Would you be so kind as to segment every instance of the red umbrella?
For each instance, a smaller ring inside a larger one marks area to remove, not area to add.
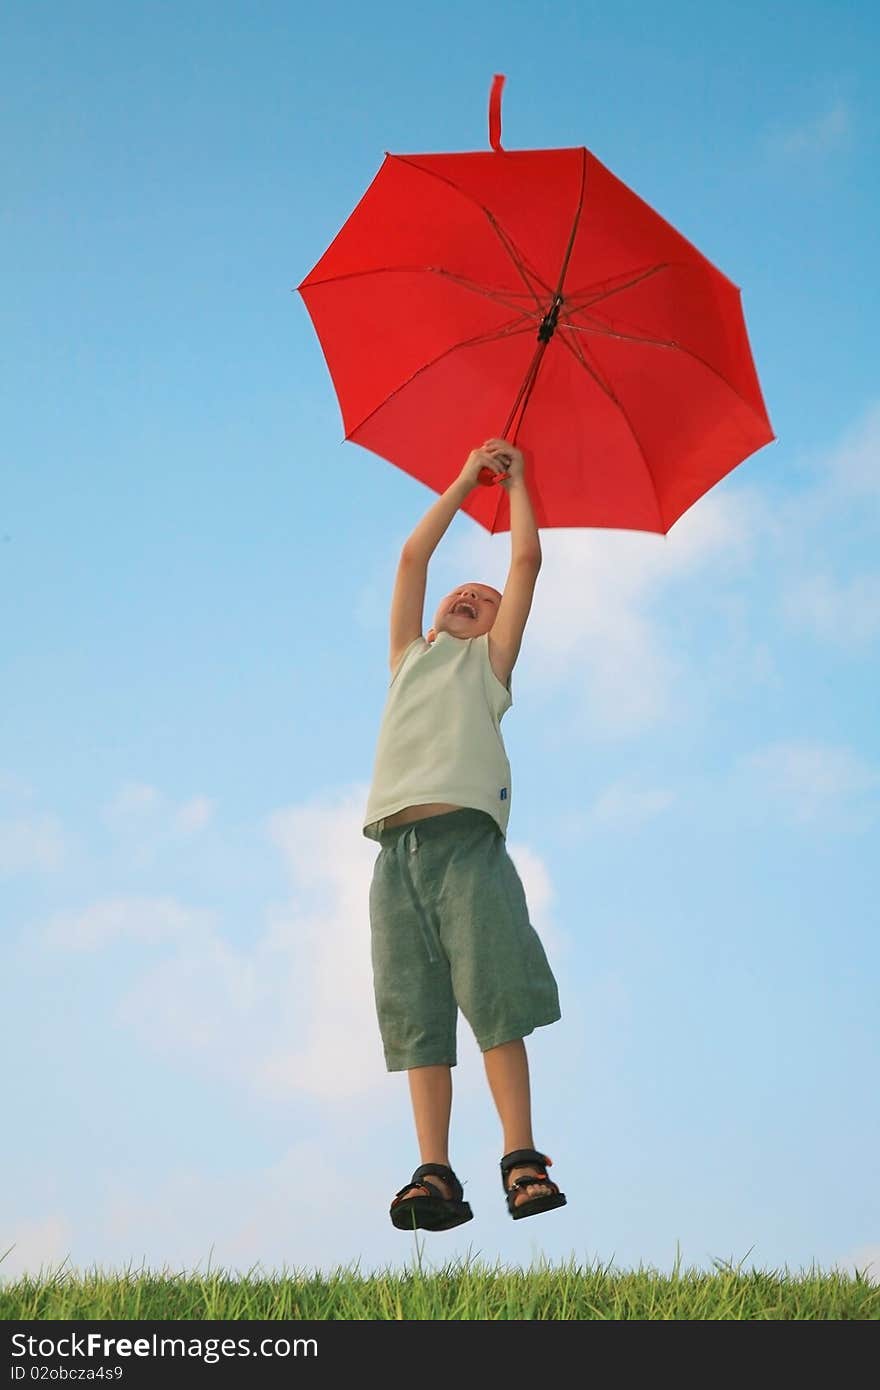
[[[735,466],[774,438],[751,354],[738,287],[584,147],[507,151],[500,144],[501,75],[496,75],[489,100],[490,151],[386,156],[372,183],[317,264],[298,287],[322,347],[341,409],[345,435],[442,494],[460,470],[475,441],[497,436],[517,444],[523,454],[538,527],[606,527],[667,533],[680,516]],[[507,490],[489,485],[472,489],[462,508],[493,534],[510,528]]]

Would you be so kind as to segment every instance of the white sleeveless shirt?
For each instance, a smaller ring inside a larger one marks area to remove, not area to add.
[[[512,691],[498,680],[489,661],[488,634],[461,640],[441,630],[432,644],[420,636],[407,647],[390,683],[378,739],[371,788],[364,816],[363,835],[378,841],[386,818],[407,806],[442,802],[483,810],[493,817],[506,837],[511,799],[511,772],[500,729],[500,720],[512,704]]]

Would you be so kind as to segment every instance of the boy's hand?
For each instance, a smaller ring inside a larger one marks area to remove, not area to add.
[[[514,445],[502,439],[491,439],[484,442],[483,449],[491,453],[492,457],[503,464],[509,481],[517,481],[522,479],[524,475],[524,457],[521,451]]]
[[[485,469],[491,474],[504,476],[506,472],[506,461],[498,457],[485,446],[471,451],[460,473],[460,480],[466,482],[470,488],[475,487],[480,480],[480,473]],[[487,441],[492,444],[497,441]]]

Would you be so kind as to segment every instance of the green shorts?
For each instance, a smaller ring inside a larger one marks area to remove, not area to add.
[[[465,808],[383,830],[370,888],[371,947],[376,1008],[387,1068],[390,1072],[434,1064],[455,1065],[458,1008],[466,1018],[482,1052],[561,1018],[557,987],[540,939],[530,923],[523,886],[496,821],[484,811]]]

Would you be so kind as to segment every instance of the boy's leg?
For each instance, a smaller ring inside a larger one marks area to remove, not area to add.
[[[452,1095],[451,1067],[447,1065],[429,1065],[409,1069],[408,1076],[415,1126],[422,1163],[435,1163],[450,1167],[448,1151]],[[449,1184],[433,1175],[431,1181],[436,1182],[447,1197],[453,1196]],[[413,1188],[403,1195],[423,1195],[419,1189]]]
[[[524,1039],[515,1039],[486,1050],[482,1055],[489,1085],[503,1129],[503,1154],[519,1149],[534,1149],[531,1112],[530,1083],[527,1054]],[[546,1184],[538,1183],[518,1190],[515,1205],[532,1198],[545,1195],[548,1190]],[[534,1165],[523,1165],[512,1168],[507,1182],[540,1170]]]
[[[452,1094],[451,1066],[439,1064],[412,1068],[407,1072],[415,1124],[422,1163],[431,1162],[449,1166],[448,1148]]]

